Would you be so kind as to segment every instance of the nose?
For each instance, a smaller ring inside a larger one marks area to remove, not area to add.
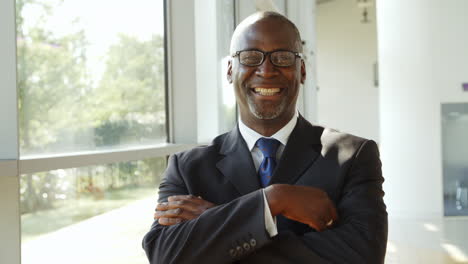
[[[255,72],[257,76],[265,78],[271,78],[275,77],[279,73],[277,68],[272,64],[269,56],[271,56],[268,54],[261,65],[257,66],[256,72]]]

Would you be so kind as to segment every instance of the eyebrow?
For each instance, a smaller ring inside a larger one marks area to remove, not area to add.
[[[237,51],[254,51],[269,52],[269,53],[277,51],[284,51],[299,52],[300,54],[300,51],[296,51],[294,50],[281,48],[268,51],[262,50],[263,49],[253,48],[245,48],[247,49],[242,49]]]

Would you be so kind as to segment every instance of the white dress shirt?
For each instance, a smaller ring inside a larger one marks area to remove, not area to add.
[[[248,148],[251,153],[255,168],[257,172],[261,163],[263,159],[263,155],[259,148],[256,145],[257,140],[265,136],[263,136],[245,125],[239,117],[239,130],[242,136],[246,143]],[[297,123],[297,119],[299,115],[297,110],[295,116],[282,128],[270,137],[264,137],[267,138],[273,138],[277,140],[281,143],[278,148],[276,155],[276,160],[278,164],[280,159],[288,140],[290,135]],[[277,217],[273,218],[264,192],[263,190],[263,195],[265,203],[265,224],[266,230],[269,234],[271,238],[272,237],[278,234],[276,223],[276,218]]]

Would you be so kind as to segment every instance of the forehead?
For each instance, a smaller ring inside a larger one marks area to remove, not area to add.
[[[234,41],[234,47],[235,51],[254,49],[265,51],[282,50],[298,51],[296,35],[291,26],[280,20],[268,19],[255,22],[250,25],[240,32],[240,33]]]

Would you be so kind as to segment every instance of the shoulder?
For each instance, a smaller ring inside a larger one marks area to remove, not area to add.
[[[331,128],[314,124],[311,123],[301,116],[298,121],[297,130],[302,132],[293,134],[303,139],[309,138],[312,143],[316,145],[320,145],[321,149],[327,151],[328,149],[332,149],[336,148],[341,149],[357,149],[367,141],[372,141],[365,138]]]
[[[339,131],[335,129],[329,128],[323,128],[320,141],[322,147],[321,152],[323,156],[337,155],[342,158],[346,157],[347,158],[358,155],[365,146],[369,146],[372,148],[377,150],[377,145],[375,141],[361,137],[351,134]]]
[[[327,146],[330,147],[332,146],[348,148],[357,148],[361,145],[366,141],[368,141],[368,139],[351,134],[343,132],[340,131],[332,128],[323,128],[323,132],[321,136],[321,141],[323,146]]]

